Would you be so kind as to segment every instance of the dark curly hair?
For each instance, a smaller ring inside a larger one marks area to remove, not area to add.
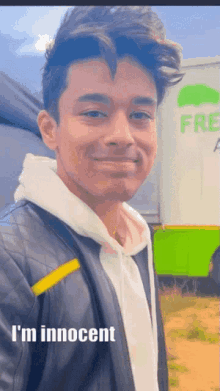
[[[181,51],[180,47],[176,44],[165,39],[165,31],[162,22],[149,6],[76,6],[67,11],[52,43],[48,47],[46,51],[46,62],[43,69],[43,91],[44,107],[59,124],[59,114],[58,107],[59,99],[61,95],[67,87],[68,83],[68,71],[73,62],[95,58],[102,58],[107,62],[113,79],[116,73],[118,60],[125,57],[129,57],[139,63],[149,71],[153,77],[156,86],[158,102],[160,104],[164,96],[167,87],[177,84],[183,78],[183,73],[180,73]]]

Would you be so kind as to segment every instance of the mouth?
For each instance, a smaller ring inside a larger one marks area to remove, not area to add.
[[[119,178],[136,175],[134,174],[136,173],[138,166],[138,160],[136,160],[125,158],[94,158],[93,161],[96,167],[96,169],[100,172],[104,172],[106,176],[107,175],[113,176]]]
[[[108,158],[94,158],[95,161],[104,162],[111,162],[115,163],[113,162],[119,163],[117,162],[121,163],[119,162],[125,163],[123,162],[132,163],[138,163],[139,161],[138,159],[124,158],[120,157],[122,158],[117,157],[119,158],[114,157],[110,157]]]

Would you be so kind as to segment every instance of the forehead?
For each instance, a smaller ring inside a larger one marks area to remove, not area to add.
[[[150,73],[144,68],[136,62],[129,59],[124,59],[118,62],[116,74],[113,79],[109,68],[105,61],[101,59],[91,60],[75,63],[69,68],[67,81],[68,86],[66,91],[70,94],[72,98],[77,98],[82,94],[95,93],[102,93],[116,99],[122,99],[129,98],[130,95],[143,96],[148,96],[156,100],[157,100],[155,83]]]

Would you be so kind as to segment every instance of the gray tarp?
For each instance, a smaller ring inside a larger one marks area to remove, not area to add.
[[[22,170],[22,165],[24,158],[27,153],[32,153],[37,155],[54,157],[54,152],[49,150],[44,144],[40,137],[40,133],[37,124],[37,116],[43,104],[35,98],[27,89],[9,77],[4,73],[0,71],[0,210],[6,205],[14,201],[13,196],[15,189],[18,184],[18,178]]]

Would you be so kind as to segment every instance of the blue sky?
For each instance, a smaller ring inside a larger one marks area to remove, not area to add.
[[[152,9],[159,15],[165,26],[168,38],[181,44],[183,48],[183,58],[190,58],[212,56],[219,55],[220,23],[220,7],[216,6],[152,6]],[[0,9],[0,29],[3,34],[7,34],[16,39],[25,40],[17,50],[17,54],[23,55],[27,53],[35,55],[44,55],[35,50],[35,42],[39,39],[38,34],[46,35],[53,37],[56,31],[62,17],[69,7],[59,6],[32,6],[28,7],[22,6],[2,6]]]
[[[40,38],[39,35],[52,39],[60,23],[61,19],[69,7],[59,6],[32,6],[28,7],[22,6],[1,6],[0,9],[1,55],[0,60],[0,70],[8,72],[9,76],[28,84],[31,90],[40,90],[40,69],[44,62],[44,53],[37,50],[35,45]],[[202,57],[214,57],[219,54],[220,30],[220,7],[216,6],[152,6],[152,8],[158,15],[165,25],[167,38],[180,43],[183,48],[183,59]],[[27,69],[25,69],[25,60],[27,64]]]
[[[53,37],[60,23],[62,17],[69,7],[59,6],[49,7],[51,6],[32,6],[28,7],[22,6],[5,6],[0,8],[0,29],[1,33],[9,35],[15,39],[20,39],[21,43],[15,52],[19,55],[31,54],[34,55],[44,55],[35,50],[35,44],[39,38],[38,35],[46,35]]]
[[[202,57],[214,57],[220,54],[220,7],[218,6],[153,6],[152,8],[159,16],[165,25],[167,38],[177,42],[181,44],[183,48],[183,59]]]

